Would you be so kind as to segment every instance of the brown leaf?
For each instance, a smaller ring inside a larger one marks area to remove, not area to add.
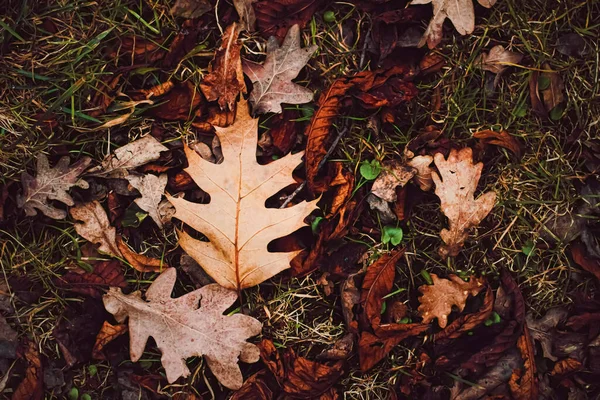
[[[289,263],[299,252],[283,253],[270,253],[266,246],[273,240],[287,235],[306,225],[302,221],[316,206],[316,200],[302,203],[283,209],[266,209],[265,201],[282,188],[295,182],[291,173],[301,161],[302,152],[287,156],[266,165],[259,165],[256,158],[258,120],[249,116],[247,103],[239,102],[235,123],[227,128],[215,128],[221,142],[224,160],[221,164],[213,164],[203,159],[195,152],[186,147],[185,151],[189,165],[186,170],[198,185],[211,196],[210,204],[197,204],[183,199],[167,196],[176,209],[176,217],[207,237],[211,241],[207,242],[195,239],[183,231],[179,231],[179,244],[191,257],[195,259],[216,282],[227,288],[240,290],[260,283],[289,267]]]
[[[353,349],[354,345],[354,333],[348,333],[342,337],[337,340],[331,347],[325,350],[320,354],[317,357],[318,360],[343,360],[347,359],[350,355]]]
[[[588,256],[584,245],[580,242],[575,242],[570,245],[569,249],[574,262],[586,271],[594,275],[596,279],[600,280],[600,260]]]
[[[147,63],[151,64],[164,58],[166,51],[162,46],[161,42],[134,36],[127,36],[122,38],[120,42],[115,48],[108,52],[107,56],[110,60],[114,60],[120,57],[130,60],[132,65],[139,63]]]
[[[253,6],[253,3],[257,0],[233,0],[234,6],[238,14],[240,21],[240,28],[242,31],[245,30],[249,32],[253,32],[255,28],[256,22],[256,18]]]
[[[443,56],[437,53],[429,52],[420,60],[419,65],[420,72],[425,75],[437,72],[441,70],[446,64],[445,60]]]
[[[121,323],[129,317],[130,343],[130,353],[132,361],[137,361],[143,353],[148,337],[153,337],[162,354],[161,361],[166,371],[167,378],[170,384],[179,378],[188,376],[190,372],[184,361],[189,357],[203,355],[209,367],[221,384],[231,389],[239,389],[243,383],[243,378],[237,362],[238,358],[245,362],[256,362],[259,358],[259,350],[255,345],[245,342],[247,338],[259,334],[261,330],[261,323],[253,318],[240,314],[227,316],[222,313],[232,305],[237,298],[236,293],[214,284],[205,286],[176,299],[170,298],[176,278],[176,270],[171,268],[164,271],[152,284],[148,289],[143,300],[139,291],[126,296],[117,288],[112,288],[103,298],[105,308]]]
[[[412,82],[408,82],[403,78],[413,72],[401,65],[382,71],[375,71],[372,75],[372,81],[359,92],[354,95],[360,102],[363,107],[367,109],[376,109],[382,107],[396,108],[400,104],[409,101],[415,97],[418,93],[417,89]]]
[[[424,35],[419,44],[420,47],[427,43],[430,49],[436,47],[442,40],[443,29],[443,24],[446,18],[450,19],[459,34],[464,35],[472,33],[475,27],[474,20],[475,16],[472,0],[412,0],[410,4],[415,5],[433,3],[433,16]],[[496,0],[478,0],[478,3],[485,7],[490,8],[494,4]]]
[[[99,261],[94,264],[94,268],[92,272],[81,272],[69,271],[61,277],[56,280],[54,284],[67,290],[95,298],[100,298],[109,287],[115,287],[126,288],[127,284],[122,270],[120,262],[116,260],[110,261]]]
[[[544,357],[556,362],[557,358],[552,354],[552,348],[555,336],[557,325],[567,318],[568,312],[566,308],[562,307],[555,307],[548,310],[544,316],[536,321],[531,315],[527,315],[526,319],[528,328],[533,339],[539,341],[541,345]]]
[[[545,108],[540,97],[539,88],[539,79],[540,75],[539,71],[532,71],[530,75],[529,81],[529,85],[530,99],[532,104],[532,108],[536,114],[542,117],[548,117],[548,113]]]
[[[26,215],[34,217],[37,213],[36,209],[40,211],[47,216],[54,219],[64,219],[67,215],[66,211],[58,209],[49,203],[50,200],[57,200],[69,206],[74,205],[74,201],[67,191],[72,187],[78,187],[86,189],[90,186],[86,181],[79,177],[87,168],[91,161],[90,157],[84,157],[69,167],[69,157],[65,156],[60,159],[54,168],[50,168],[48,159],[44,154],[40,153],[37,157],[37,163],[36,167],[37,173],[35,178],[26,172],[22,173],[21,180],[23,187],[23,194],[17,197],[17,205],[25,211]]]
[[[162,96],[168,93],[175,87],[175,83],[169,79],[168,81],[158,84],[154,86],[149,89],[143,89],[140,91],[144,96],[147,99],[154,97]]]
[[[145,210],[159,228],[162,229],[163,225],[162,219],[159,210],[159,206],[163,196],[168,178],[166,173],[159,176],[148,174],[143,175],[135,174],[130,174],[126,176],[126,178],[130,185],[139,191],[142,197],[134,200],[140,209]]]
[[[25,377],[19,384],[12,395],[11,400],[40,400],[44,398],[43,367],[37,347],[34,342],[27,342],[26,347],[19,356],[26,359],[28,364],[25,374]]]
[[[550,80],[548,88],[540,91],[545,109],[549,112],[565,100],[565,87],[562,79],[559,73],[551,70],[549,64],[545,63],[543,67],[545,71],[541,73],[540,77]]]
[[[302,125],[293,120],[299,117],[299,113],[289,110],[284,110],[282,114],[278,114],[269,119],[270,127],[268,133],[271,139],[271,146],[278,150],[280,155],[284,155],[290,152],[296,143],[297,137],[302,132],[297,129]],[[264,148],[263,148],[263,150],[269,150]]]
[[[326,216],[328,218],[332,217],[351,199],[353,192],[355,180],[353,174],[343,168],[345,166],[340,162],[331,162],[327,165],[333,172],[333,177],[329,184],[332,197],[331,203],[329,207]]]
[[[117,257],[121,255],[116,242],[116,229],[110,225],[106,212],[98,201],[96,201],[79,205],[72,208],[69,211],[73,219],[83,222],[74,224],[74,228],[78,234],[93,243],[99,245],[98,250],[106,254]]]
[[[313,99],[313,91],[292,82],[309,60],[312,54],[317,50],[318,46],[314,45],[305,48],[301,48],[300,28],[295,24],[289,30],[281,47],[275,37],[270,38],[267,44],[267,55],[264,64],[258,64],[244,59],[243,66],[243,71],[251,80],[254,88],[250,94],[249,100],[255,115],[269,112],[282,113],[281,103],[292,104],[301,104],[309,102]]]
[[[583,370],[584,368],[583,364],[579,361],[575,359],[571,358],[567,358],[557,362],[554,366],[550,374],[552,376],[564,377],[569,374]]]
[[[366,320],[374,329],[381,324],[381,315],[382,305],[384,301],[383,297],[391,292],[395,276],[395,268],[398,261],[403,254],[405,250],[401,249],[382,256],[373,264],[369,266],[364,277],[361,289],[361,300]]]
[[[213,101],[217,100],[221,109],[225,109],[234,110],[237,98],[240,92],[246,93],[246,88],[245,86],[240,55],[241,43],[238,39],[240,30],[238,25],[234,23],[225,29],[220,47],[216,51],[209,68],[210,73],[204,77],[200,85],[202,91],[208,101]]]
[[[244,382],[243,386],[230,397],[230,400],[269,400],[273,399],[273,391],[268,387],[268,381],[266,376],[267,370],[261,370],[253,375]]]
[[[292,26],[297,24],[300,28],[304,28],[315,12],[324,2],[324,0],[257,0],[254,4],[254,8],[258,30],[262,33],[264,37],[274,36],[279,40],[283,39],[288,31]]]
[[[511,135],[506,131],[497,132],[490,130],[484,130],[473,133],[473,137],[478,139],[484,144],[488,144],[503,147],[509,150],[516,155],[519,160],[522,156],[522,145],[518,142],[516,138]]]
[[[383,165],[382,171],[374,182],[371,189],[371,193],[388,202],[393,202],[397,200],[396,191],[396,186],[404,187],[409,180],[412,179],[416,172],[416,170],[411,167],[409,167],[398,161],[394,160],[395,161],[384,162]]]
[[[431,163],[433,162],[433,157],[428,155],[422,155],[409,159],[406,163],[406,165],[415,169],[416,171],[413,180],[423,191],[430,191],[433,187],[433,181],[432,177],[433,171],[431,167]]]
[[[494,302],[494,297],[492,289],[488,286],[484,300],[484,302],[479,311],[470,314],[462,315],[447,326],[442,331],[435,334],[434,339],[436,346],[443,346],[451,344],[451,340],[456,339],[478,327],[488,319],[492,313]]]
[[[483,163],[473,164],[472,151],[469,147],[459,151],[452,149],[447,160],[439,153],[434,156],[434,161],[440,175],[433,173],[432,178],[436,186],[435,193],[441,200],[441,209],[448,218],[450,229],[443,229],[440,233],[445,245],[441,246],[439,251],[442,257],[455,256],[459,253],[468,237],[468,230],[478,225],[489,213],[493,207],[496,199],[496,193],[488,192],[480,196],[475,200],[474,195],[483,167]]]
[[[517,345],[524,363],[523,368],[514,371],[509,382],[510,389],[515,400],[529,400],[538,399],[538,380],[535,361],[534,346],[529,331],[525,323],[523,328],[523,332],[517,341]]]
[[[105,360],[106,358],[103,352],[104,347],[114,340],[118,337],[124,334],[128,331],[128,326],[125,324],[121,324],[113,325],[106,321],[105,321],[98,334],[97,334],[95,343],[92,352],[92,358],[96,360]]]
[[[197,18],[201,16],[212,9],[212,3],[208,0],[176,0],[174,5],[170,10],[170,14],[178,17],[182,17],[188,19],[192,19]]]
[[[87,114],[93,117],[97,117],[104,114],[116,96],[115,91],[123,74],[116,74],[110,81],[98,80],[96,91],[92,97],[90,104],[91,110],[87,111]]]
[[[513,52],[505,49],[502,45],[496,45],[487,53],[482,53],[480,59],[478,60],[480,65],[483,70],[491,72],[498,75],[505,71],[507,68],[513,64],[517,64],[522,60],[523,56],[522,54]]]
[[[356,274],[352,274],[341,284],[341,301],[343,317],[347,327],[350,332],[357,333],[357,324],[354,317],[354,306],[360,303],[361,295],[355,283]]]
[[[176,84],[164,97],[155,100],[155,103],[160,102],[158,106],[152,108],[147,112],[154,117],[170,121],[174,121],[178,120],[187,121],[194,118],[195,110],[200,106],[203,101],[202,95],[190,81]]]
[[[116,241],[117,247],[123,257],[133,268],[142,273],[155,272],[160,272],[170,267],[164,263],[163,260],[152,258],[134,251],[125,243],[121,236],[117,236]]]
[[[461,278],[455,275],[450,275],[448,279],[441,279],[435,274],[430,274],[434,285],[423,285],[418,288],[422,295],[419,299],[420,305],[418,308],[419,313],[423,319],[424,324],[430,323],[435,318],[437,318],[439,326],[444,329],[447,325],[448,317],[452,311],[452,306],[456,306],[461,311],[463,311],[468,297],[477,295],[485,286],[484,279],[471,276],[468,282],[463,281]]]

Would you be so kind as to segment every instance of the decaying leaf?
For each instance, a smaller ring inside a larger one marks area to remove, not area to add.
[[[210,10],[211,10],[212,6],[211,2],[208,0],[176,0],[172,8],[170,9],[170,13],[175,16],[182,17],[188,19],[198,18]]]
[[[240,55],[241,43],[238,39],[240,30],[237,24],[233,23],[225,30],[220,47],[216,51],[210,66],[210,73],[200,82],[200,87],[207,100],[212,101],[218,100],[219,105],[221,109],[225,109],[234,110],[237,98],[240,92],[245,93],[246,91]]]
[[[198,107],[205,101],[195,84],[188,80],[184,82],[178,83],[162,97],[156,100],[158,104],[147,111],[147,114],[153,117],[171,121],[178,121],[176,120],[187,121],[193,119],[198,111]]]
[[[535,360],[534,344],[525,323],[523,331],[517,342],[517,346],[520,352],[523,363],[523,368],[514,370],[511,376],[509,384],[513,397],[517,400],[523,400],[538,399],[538,391],[539,393],[537,372]]]
[[[546,88],[540,90],[542,97],[543,103],[547,111],[552,118],[552,111],[558,106],[565,101],[565,88],[564,83],[559,73],[550,68],[549,64],[545,63],[543,67],[545,71],[541,73],[540,78],[548,81],[548,84]]]
[[[514,64],[518,64],[522,60],[523,56],[522,54],[506,50],[502,45],[498,45],[490,49],[489,53],[482,53],[479,60],[478,59],[480,65],[483,70],[491,72],[498,75],[502,74],[508,67]]]
[[[415,183],[419,186],[421,190],[426,191],[430,191],[433,187],[433,182],[432,175],[433,171],[431,165],[433,161],[433,157],[428,155],[421,155],[409,159],[406,163],[407,166],[414,168],[416,172],[413,178],[414,183]]]
[[[252,80],[253,88],[249,99],[254,114],[260,114],[268,112],[282,113],[281,103],[296,104],[302,104],[311,101],[313,97],[313,91],[292,82],[306,64],[318,47],[314,45],[304,48],[300,48],[301,41],[299,25],[294,25],[289,30],[281,47],[275,37],[270,38],[267,44],[267,55],[264,64],[258,64],[244,59],[243,71]]]
[[[110,261],[101,261],[94,264],[94,268],[92,272],[86,272],[82,269],[79,271],[69,271],[54,282],[57,286],[73,292],[99,299],[109,287],[116,287],[125,288],[127,285],[120,262],[115,259]]]
[[[557,362],[554,366],[551,372],[551,375],[554,376],[564,377],[566,375],[583,370],[584,368],[583,364],[579,361],[575,359],[571,358],[567,358]]]
[[[122,324],[112,325],[108,321],[104,321],[103,325],[97,335],[92,352],[92,358],[96,360],[103,360],[107,358],[103,355],[103,350],[106,345],[114,340],[118,337],[124,334],[128,331],[128,327],[126,324]]]
[[[384,162],[382,171],[374,182],[371,191],[371,193],[388,202],[393,202],[397,200],[396,187],[400,186],[403,187],[411,179],[412,179],[416,172],[412,167],[408,167],[402,163],[395,161]]]
[[[167,174],[163,174],[159,176],[148,174],[142,175],[130,174],[125,177],[133,187],[139,191],[142,196],[143,197],[133,200],[142,210],[146,211],[158,226],[161,230],[163,226],[159,210],[159,206],[168,180]]]
[[[256,18],[253,6],[253,3],[257,0],[233,0],[233,3],[236,10],[240,19],[240,29],[245,30],[249,32],[253,32],[255,28],[256,22]]]
[[[518,142],[516,138],[511,135],[506,131],[500,131],[500,132],[489,130],[484,130],[473,133],[473,137],[478,139],[484,144],[488,144],[502,147],[507,149],[513,153],[519,160],[522,155],[522,145]]]
[[[121,255],[116,242],[116,229],[110,225],[106,212],[98,201],[94,201],[89,203],[81,204],[70,209],[70,213],[73,219],[83,222],[74,224],[75,229],[78,234],[93,243],[99,245],[98,250],[109,255],[117,257]]]
[[[304,28],[307,22],[311,20],[317,8],[325,2],[322,0],[257,0],[254,4],[254,8],[258,29],[265,37],[274,36],[281,40],[283,39],[288,31],[293,25],[298,24],[300,28]]]
[[[433,16],[424,35],[419,44],[419,48],[426,43],[430,49],[436,47],[442,40],[443,29],[443,24],[446,18],[450,19],[459,34],[464,35],[472,33],[475,27],[474,18],[475,20],[473,0],[412,0],[410,4],[415,5],[432,3],[433,7]],[[495,4],[496,0],[476,0],[483,6],[489,8]]]
[[[448,279],[441,279],[435,274],[430,274],[434,285],[423,285],[418,288],[422,295],[419,299],[420,305],[418,308],[419,313],[423,319],[423,323],[430,323],[433,319],[437,318],[440,328],[446,328],[448,317],[452,311],[452,306],[456,306],[461,311],[463,311],[468,297],[477,295],[485,286],[484,279],[473,276],[466,282],[456,275],[450,275]]]
[[[268,384],[268,379],[266,376],[268,372],[267,370],[261,370],[253,375],[244,382],[243,386],[230,397],[230,400],[270,400],[274,398],[273,392]]]
[[[239,290],[256,285],[289,267],[289,263],[299,251],[287,253],[271,253],[267,251],[267,244],[277,238],[290,234],[304,225],[303,218],[316,207],[316,200],[281,209],[266,209],[265,200],[284,187],[293,183],[292,172],[301,161],[302,152],[287,156],[264,166],[259,165],[256,158],[258,120],[250,117],[246,102],[238,102],[236,122],[228,128],[216,128],[216,134],[220,138],[224,160],[221,164],[211,164],[189,148],[185,150],[189,165],[185,170],[199,186],[211,196],[210,204],[196,204],[181,198],[167,197],[176,208],[175,217],[206,236],[211,242],[204,242],[193,238],[183,231],[179,231],[179,242],[183,249],[202,266],[215,281],[224,287]]]
[[[92,160],[88,157],[83,157],[78,161],[69,167],[69,157],[65,156],[60,159],[54,168],[50,168],[48,159],[45,155],[40,153],[37,158],[37,173],[35,178],[23,171],[21,179],[23,186],[23,194],[17,197],[17,206],[23,208],[27,216],[35,216],[37,213],[36,209],[40,211],[47,216],[54,219],[64,219],[67,215],[66,211],[57,208],[48,203],[49,200],[57,200],[69,206],[73,205],[74,201],[67,192],[71,187],[78,187],[86,189],[89,187],[88,183],[79,177],[87,167]]]
[[[118,322],[123,322],[129,317],[130,343],[130,355],[133,362],[137,361],[142,356],[148,337],[153,337],[162,355],[161,360],[169,382],[173,382],[179,378],[188,376],[190,372],[185,363],[185,359],[195,356],[204,356],[209,367],[221,384],[232,389],[239,389],[243,383],[243,378],[237,363],[239,359],[245,362],[256,362],[259,358],[259,349],[253,344],[246,342],[247,338],[257,335],[261,330],[261,323],[253,318],[240,314],[228,316],[222,314],[237,298],[236,293],[215,284],[208,285],[175,299],[170,296],[176,279],[176,269],[167,269],[155,280],[145,293],[145,301],[139,291],[125,296],[119,288],[111,288],[103,299],[106,310],[113,314]]]
[[[527,326],[533,339],[539,341],[541,344],[543,356],[553,361],[557,361],[557,357],[552,354],[552,345],[554,341],[557,325],[562,321],[566,320],[568,313],[567,309],[563,307],[557,307],[549,309],[542,318],[535,320],[531,314],[526,316]]]
[[[441,200],[441,209],[449,220],[450,229],[443,229],[440,233],[445,245],[441,246],[439,251],[442,257],[455,256],[459,253],[468,237],[468,231],[479,224],[493,208],[497,195],[493,192],[488,192],[480,196],[475,200],[474,195],[483,167],[483,163],[473,164],[472,149],[464,148],[459,151],[452,149],[447,160],[439,153],[434,156],[434,161],[440,175],[433,173],[432,178],[436,186],[435,193]]]
[[[107,156],[99,166],[91,170],[96,176],[105,176],[113,178],[124,177],[128,175],[128,171],[150,162],[156,160],[160,157],[160,152],[169,150],[152,136],[147,135],[115,150],[113,155]]]
[[[28,364],[24,379],[20,383],[14,391],[11,398],[13,400],[40,400],[44,398],[43,367],[39,352],[35,343],[28,341],[19,357],[26,358]]]
[[[147,272],[160,272],[169,266],[164,263],[163,260],[149,257],[143,254],[140,254],[132,250],[124,241],[121,236],[117,236],[116,243],[118,249],[125,260],[135,269],[140,272],[146,273]]]

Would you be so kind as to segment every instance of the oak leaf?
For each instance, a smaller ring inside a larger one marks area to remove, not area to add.
[[[284,253],[270,253],[266,246],[274,239],[285,236],[304,226],[303,220],[316,206],[316,200],[302,203],[283,209],[266,209],[265,201],[284,187],[294,183],[292,172],[301,161],[302,152],[287,156],[266,165],[258,164],[256,155],[258,119],[251,118],[245,100],[237,104],[237,115],[234,124],[226,128],[214,128],[221,143],[224,159],[221,164],[214,164],[201,158],[197,153],[186,147],[185,151],[189,165],[185,170],[199,186],[211,196],[210,204],[198,204],[179,198],[167,197],[176,209],[175,217],[206,236],[210,242],[196,240],[183,231],[179,231],[179,243],[184,250],[201,265],[210,276],[223,287],[240,290],[260,283],[289,267],[289,263],[299,251]]]
[[[224,32],[221,45],[216,51],[210,66],[210,73],[200,82],[200,88],[209,102],[217,100],[221,109],[226,109],[233,110],[235,106],[237,97],[240,92],[246,93],[240,53],[242,45],[238,38],[240,30],[238,25],[233,23]]]
[[[442,41],[443,28],[443,24],[446,18],[450,19],[459,34],[464,35],[472,33],[475,27],[474,20],[475,17],[474,12],[473,0],[412,0],[411,5],[419,5],[432,3],[433,7],[433,16],[424,35],[419,43],[419,47],[423,46],[426,42],[430,49],[435,47]],[[487,8],[491,8],[495,4],[496,0],[477,0],[479,4]]]
[[[493,192],[488,192],[474,199],[474,193],[480,179],[483,163],[473,164],[472,151],[469,147],[459,150],[452,149],[446,161],[442,153],[435,154],[434,161],[439,173],[433,173],[432,178],[436,186],[435,193],[441,200],[441,208],[449,221],[449,229],[442,229],[440,235],[445,244],[441,246],[439,252],[445,258],[449,256],[456,256],[460,251],[468,237],[468,230],[478,225],[493,208],[497,195]]]
[[[112,325],[108,321],[104,321],[103,325],[97,335],[92,351],[92,358],[96,360],[105,360],[106,358],[103,352],[103,348],[118,337],[124,334],[128,331],[128,327],[126,324],[122,324]]]
[[[472,276],[468,282],[463,281],[461,278],[455,275],[450,275],[450,279],[441,279],[435,274],[431,274],[433,285],[420,285],[419,290],[422,294],[419,298],[420,304],[418,311],[422,318],[424,324],[429,323],[436,318],[440,327],[445,328],[448,321],[448,317],[452,311],[452,306],[456,306],[460,312],[464,310],[468,296],[476,296],[485,286],[483,279]]]
[[[249,100],[252,106],[254,115],[269,112],[282,113],[281,103],[296,104],[303,104],[311,101],[313,97],[313,91],[292,82],[306,64],[313,53],[317,50],[318,46],[314,45],[304,48],[300,47],[301,41],[299,25],[294,25],[289,30],[282,45],[279,46],[277,39],[272,36],[267,42],[267,55],[264,64],[258,64],[244,59],[243,71],[252,80],[253,88]]]
[[[159,228],[163,227],[162,219],[159,211],[159,207],[168,179],[167,174],[164,174],[157,176],[150,174],[143,175],[129,174],[126,178],[133,187],[139,191],[142,197],[134,200],[134,202],[152,218]]]
[[[94,201],[76,206],[70,209],[70,213],[73,219],[83,222],[74,224],[74,228],[78,234],[93,243],[99,245],[98,250],[109,255],[117,257],[121,255],[116,242],[116,229],[110,225],[106,212],[98,201]]]
[[[498,45],[490,49],[489,53],[483,53],[478,60],[482,69],[493,73],[499,75],[503,72],[510,66],[514,64],[518,64],[523,58],[522,54],[506,50],[502,45]]]
[[[35,178],[30,175],[26,172],[22,173],[23,194],[17,198],[17,206],[23,208],[27,216],[35,216],[37,213],[36,209],[40,211],[47,216],[54,219],[64,219],[67,215],[66,211],[57,208],[48,203],[49,200],[57,200],[71,207],[74,203],[72,197],[66,192],[73,186],[87,189],[89,186],[87,182],[79,177],[87,167],[92,160],[88,157],[84,157],[69,167],[69,157],[65,156],[60,159],[54,168],[50,168],[48,158],[43,154],[39,154],[37,158],[37,173]]]
[[[236,293],[215,284],[210,284],[178,298],[172,298],[171,293],[176,280],[176,270],[171,268],[164,271],[151,285],[146,292],[144,301],[139,291],[126,295],[118,288],[112,288],[103,298],[105,308],[121,323],[129,317],[130,345],[130,355],[133,362],[140,360],[149,337],[153,337],[162,355],[161,360],[170,384],[179,378],[188,376],[190,372],[185,363],[185,359],[196,356],[204,356],[209,367],[221,384],[231,389],[239,389],[243,383],[243,378],[237,363],[239,359],[245,362],[258,362],[260,352],[257,346],[245,340],[260,333],[262,325],[257,319],[241,314],[223,315],[224,311],[233,304],[237,297]]]

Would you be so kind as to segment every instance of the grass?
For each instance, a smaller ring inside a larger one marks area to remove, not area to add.
[[[458,256],[445,262],[438,257],[439,231],[446,223],[434,195],[423,194],[413,207],[410,217],[404,224],[405,266],[398,268],[395,287],[408,289],[395,296],[416,309],[416,288],[426,282],[419,272],[487,275],[494,281],[500,268],[508,268],[519,280],[529,309],[539,313],[554,305],[571,303],[570,293],[579,289],[591,290],[594,285],[565,254],[566,243],[547,241],[540,237],[545,221],[572,210],[578,198],[576,186],[599,171],[589,172],[580,155],[598,141],[598,124],[600,119],[599,70],[600,2],[577,0],[549,1],[500,0],[490,11],[477,7],[477,26],[473,34],[461,37],[452,29],[446,29],[445,39],[435,51],[446,63],[441,72],[417,79],[419,97],[400,108],[395,126],[374,127],[378,109],[368,114],[345,115],[335,122],[338,129],[349,128],[331,159],[343,161],[357,175],[361,161],[398,159],[406,143],[427,125],[435,124],[457,145],[474,145],[473,132],[484,129],[504,129],[520,139],[527,151],[520,161],[504,150],[492,149],[484,159],[485,167],[478,189],[497,192],[499,202]],[[94,118],[90,100],[96,93],[106,91],[109,78],[133,63],[124,43],[128,36],[146,40],[160,51],[181,31],[180,22],[169,15],[170,1],[158,0],[143,3],[124,0],[107,3],[62,0],[50,2],[9,1],[0,23],[0,156],[1,184],[9,187],[10,195],[15,196],[22,171],[32,171],[37,153],[49,153],[53,160],[66,153],[73,159],[88,155],[99,161],[114,148],[149,132],[154,122],[142,112],[150,106],[142,105],[121,125],[110,130],[89,130],[124,113],[114,106]],[[43,294],[32,305],[12,297],[16,314],[8,319],[18,325],[20,335],[34,340],[48,360],[62,358],[52,333],[65,309],[82,300],[57,289],[54,281],[71,263],[80,264],[82,243],[69,222],[19,216],[0,226],[0,260],[5,277],[27,277]],[[315,273],[302,279],[275,279],[245,292],[245,310],[264,323],[263,335],[282,347],[293,347],[300,356],[314,357],[345,334],[338,293],[326,297]],[[319,11],[303,32],[304,44],[317,44],[319,49],[298,81],[321,93],[333,80],[376,66],[362,39],[370,33],[370,16],[349,3],[339,1],[329,6],[337,14],[335,23],[324,22]],[[198,84],[206,73],[221,32],[213,21],[187,55],[169,67],[150,67],[143,56],[119,84],[120,93],[130,93],[171,79]],[[356,357],[352,358],[350,371],[341,383],[348,399],[383,399],[417,360],[410,347],[398,346],[387,360],[366,374],[358,373]],[[555,121],[537,117],[530,108],[528,81],[532,72],[543,69],[546,62],[564,79],[567,102],[563,117]],[[504,74],[493,92],[488,89],[490,77],[476,66],[478,57],[498,43],[526,56],[519,67],[514,67]],[[92,362],[70,371],[67,384],[82,388],[100,387],[100,393],[108,393],[117,372],[106,362]],[[221,390],[200,360],[191,361],[192,377],[184,384],[167,385],[160,390],[170,395],[187,389],[208,397],[219,397]],[[166,263],[179,265],[175,234],[154,234],[136,238],[139,249],[160,256],[166,250]],[[567,57],[556,52],[556,39],[573,31],[583,36],[588,50],[584,57]],[[122,359],[120,367],[140,373],[160,373],[159,352],[149,346],[140,365]],[[168,142],[194,137],[190,123],[164,122]],[[265,52],[265,41],[257,35],[243,36],[247,56],[259,59]],[[360,232],[349,239],[369,244],[370,257],[385,250],[377,235]],[[145,289],[152,278],[128,269],[128,280],[134,289]],[[437,90],[442,101],[439,111],[432,110],[432,95]],[[176,291],[189,292],[193,285],[184,279]],[[76,190],[73,195],[79,202],[88,198],[86,192]],[[243,366],[246,376],[255,371],[252,366]],[[47,129],[48,120],[57,122],[54,130]],[[532,243],[533,251],[527,255],[522,249]],[[92,376],[88,367],[95,366],[98,372]]]

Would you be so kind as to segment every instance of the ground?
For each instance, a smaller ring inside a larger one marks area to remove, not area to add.
[[[443,41],[433,50],[397,49],[388,58],[417,60],[427,53],[442,56],[444,64],[440,71],[419,75],[414,81],[419,93],[415,98],[396,107],[394,123],[380,123],[380,109],[355,111],[351,106],[334,123],[347,131],[329,160],[342,162],[365,190],[359,170],[362,161],[400,159],[406,144],[428,126],[436,126],[454,147],[477,146],[472,133],[483,130],[507,131],[523,145],[522,158],[500,147],[486,151],[478,193],[492,190],[498,195],[495,207],[467,242],[459,256],[443,260],[438,254],[439,232],[446,222],[434,193],[419,193],[409,202],[409,217],[402,223],[406,253],[394,280],[395,299],[405,301],[416,319],[418,287],[427,283],[427,273],[486,276],[497,287],[501,270],[507,270],[518,283],[528,310],[537,318],[553,306],[572,304],[574,293],[595,294],[597,281],[574,262],[565,241],[547,232],[548,221],[576,210],[581,201],[581,188],[598,174],[599,71],[600,1],[499,0],[490,10],[476,5],[475,32],[461,36],[446,22]],[[188,142],[205,134],[193,127],[190,120],[168,121],[155,117],[143,103],[125,122],[107,130],[93,128],[124,113],[114,105],[94,117],[87,111],[94,96],[118,74],[123,74],[118,90],[128,96],[169,79],[198,85],[206,74],[225,25],[237,18],[229,2],[221,1],[221,9],[204,16],[196,43],[188,43],[177,59],[158,63],[126,53],[124,42],[132,37],[148,40],[148,46],[166,50],[177,34],[192,29],[182,19],[169,15],[170,1],[8,1],[0,21],[0,158],[3,212],[0,216],[0,261],[13,311],[5,315],[23,342],[31,341],[38,348],[47,371],[60,370],[64,383],[46,391],[46,398],[62,398],[75,389],[96,399],[122,394],[130,373],[143,377],[161,375],[160,353],[150,345],[139,363],[129,362],[126,336],[113,343],[113,357],[103,361],[76,353],[74,366],[67,366],[63,344],[57,343],[57,336],[69,337],[71,348],[86,353],[105,318],[114,322],[99,301],[63,290],[56,282],[68,270],[82,264],[85,240],[75,233],[72,219],[54,220],[39,214],[32,218],[16,207],[23,172],[33,173],[38,153],[48,154],[52,164],[66,154],[74,161],[86,155],[99,162],[117,147],[151,132],[159,124],[164,144]],[[287,272],[245,292],[236,306],[264,323],[261,337],[271,339],[278,348],[293,348],[298,355],[311,359],[346,334],[339,294],[339,282],[329,296],[319,282],[322,273],[315,271],[304,277],[291,277]],[[296,82],[313,90],[318,98],[335,79],[380,67],[376,45],[363,40],[371,34],[372,13],[350,2],[323,2],[301,32],[304,45],[315,44],[319,47]],[[359,371],[357,355],[350,356],[345,373],[336,386],[346,399],[386,398],[416,364],[414,342],[408,341],[396,347],[387,359],[365,374]],[[160,231],[146,219],[138,229],[128,228],[129,244],[176,267],[182,253],[174,229]],[[565,110],[546,118],[535,113],[530,100],[530,75],[552,68],[564,80]],[[218,384],[201,359],[191,359],[192,377],[169,385],[161,380],[158,392],[167,397],[179,392],[194,393],[203,398],[225,398],[229,392]],[[497,44],[523,54],[522,62],[503,73],[493,89],[494,75],[479,68],[479,57]],[[382,244],[378,231],[354,230],[342,242],[366,246],[365,264],[394,246]],[[242,34],[244,57],[262,61],[266,40],[259,33]],[[585,41],[582,54],[567,56],[559,51],[560,39],[575,32]],[[146,289],[157,274],[143,274],[127,267],[126,276],[130,289]],[[308,125],[314,104],[288,107],[302,127]],[[70,191],[77,202],[85,201],[108,189],[99,185]],[[194,281],[184,275],[176,290],[181,294],[193,289]],[[5,388],[7,398],[24,376],[20,369]],[[261,116],[261,132],[270,128],[271,115]],[[243,365],[245,378],[260,369],[258,365]],[[329,23],[322,16],[332,10],[336,17]],[[307,140],[301,139],[294,150],[302,149]],[[142,399],[156,395],[145,389]],[[452,387],[451,377],[443,383]]]

